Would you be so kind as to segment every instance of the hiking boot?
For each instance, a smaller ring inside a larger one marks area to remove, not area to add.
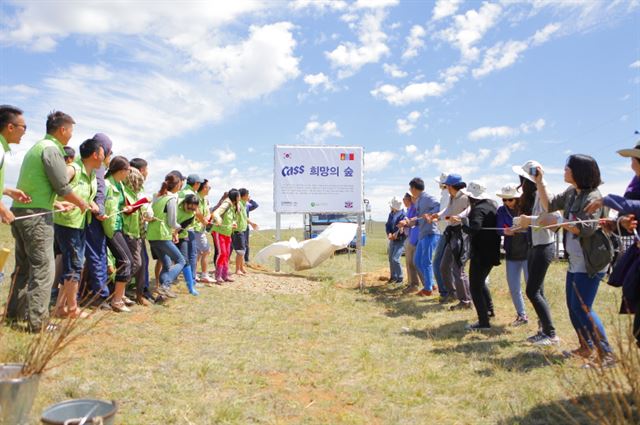
[[[423,289],[416,293],[417,296],[424,297],[430,296],[434,293],[432,292],[434,291],[428,290]]]
[[[450,311],[461,310],[471,309],[472,307],[472,303],[470,302],[463,302],[461,301],[457,304],[449,307],[449,309]]]
[[[408,285],[402,292],[403,294],[407,294],[412,293],[418,291],[419,287],[418,285]]]
[[[456,297],[451,295],[445,295],[439,297],[438,301],[440,304],[444,304],[451,303],[456,301]]]

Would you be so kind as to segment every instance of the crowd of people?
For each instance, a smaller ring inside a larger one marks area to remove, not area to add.
[[[389,285],[400,285],[404,283],[401,255],[405,253],[407,282],[404,292],[423,297],[439,295],[439,303],[450,304],[449,310],[475,309],[478,321],[465,327],[470,331],[490,330],[495,311],[489,284],[489,274],[493,268],[500,265],[502,246],[506,265],[506,279],[515,311],[513,326],[524,326],[530,321],[521,287],[524,280],[526,295],[537,317],[538,331],[526,340],[536,346],[558,345],[559,340],[544,289],[546,273],[555,255],[555,234],[561,229],[568,262],[566,277],[566,302],[572,324],[577,336],[578,348],[565,354],[612,364],[614,356],[603,325],[593,306],[600,283],[612,267],[608,283],[623,288],[621,313],[635,314],[634,333],[640,348],[640,240],[638,236],[636,218],[640,213],[640,142],[634,148],[617,151],[621,156],[630,158],[634,175],[623,196],[609,195],[603,197],[598,188],[602,183],[599,166],[593,157],[579,154],[569,155],[564,168],[564,181],[570,186],[558,195],[551,194],[545,183],[543,166],[534,160],[513,168],[515,183],[502,188],[495,196],[501,201],[501,206],[480,182],[465,182],[459,174],[442,174],[436,181],[441,189],[440,200],[426,193],[424,180],[416,177],[409,182],[409,190],[401,201],[395,196],[391,201],[386,228],[390,274]],[[621,236],[633,236],[634,243],[615,252]],[[610,218],[609,209],[617,211],[617,217]]]
[[[257,228],[248,215],[258,206],[245,188],[227,190],[215,205],[209,205],[208,197],[211,187],[207,179],[195,174],[184,176],[180,170],[169,171],[158,191],[149,197],[144,186],[150,166],[144,159],[113,156],[113,143],[105,133],[98,133],[80,144],[77,154],[68,144],[72,137],[75,122],[71,116],[56,110],[47,116],[45,136],[25,153],[15,188],[4,187],[5,154],[10,151],[10,145],[19,143],[27,128],[22,110],[12,105],[0,105],[0,141],[2,148],[0,163],[0,183],[4,194],[14,199],[10,209],[0,202],[0,221],[10,225],[15,242],[15,268],[12,274],[6,317],[10,322],[24,322],[31,333],[54,328],[48,317],[79,318],[86,315],[79,301],[118,312],[129,312],[136,303],[143,306],[164,302],[177,296],[173,289],[181,273],[189,293],[195,297],[199,294],[197,286],[212,286],[234,281],[229,263],[235,250],[235,274],[244,276],[249,255],[249,227]],[[155,285],[150,285],[147,241],[155,264]],[[214,269],[209,273],[209,258],[213,250]],[[134,295],[127,296],[126,288],[135,287]]]

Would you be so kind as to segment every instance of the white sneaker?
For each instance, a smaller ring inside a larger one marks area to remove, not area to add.
[[[532,343],[533,345],[538,346],[548,346],[559,345],[560,341],[559,337],[556,336],[552,337],[542,334],[542,336]]]

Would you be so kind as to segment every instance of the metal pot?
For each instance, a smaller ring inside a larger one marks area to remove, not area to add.
[[[27,424],[29,420],[29,414],[36,396],[40,377],[40,375],[34,375],[27,377],[21,377],[22,364],[13,364],[0,364],[0,425],[20,425]]]
[[[46,425],[76,425],[82,423],[85,425],[97,424],[104,425],[110,425],[114,424],[117,408],[117,404],[114,400],[110,403],[104,401],[91,399],[74,399],[58,403],[48,407],[43,413],[41,418],[41,422]]]

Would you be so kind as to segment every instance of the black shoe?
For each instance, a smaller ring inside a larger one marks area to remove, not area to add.
[[[488,313],[488,317],[494,318],[495,317],[495,313],[494,310],[489,310]]]

